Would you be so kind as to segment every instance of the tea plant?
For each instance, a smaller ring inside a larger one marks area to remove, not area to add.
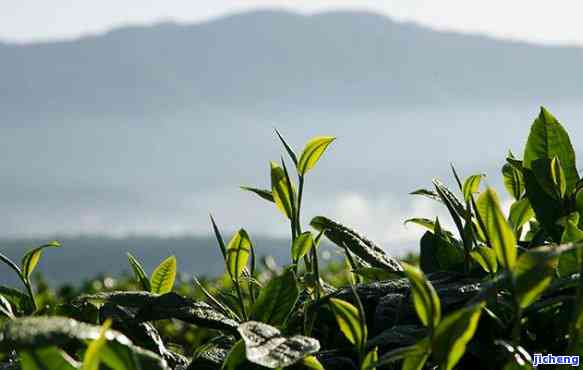
[[[458,189],[452,190],[439,180],[433,180],[433,189],[422,189],[412,192],[444,204],[456,230],[446,230],[438,219],[414,218],[406,221],[427,229],[420,242],[418,265],[395,258],[360,233],[325,216],[312,217],[309,227],[302,224],[302,209],[308,176],[334,141],[333,137],[315,137],[297,154],[279,132],[275,132],[288,158],[270,162],[270,186],[266,189],[246,186],[241,187],[274,205],[290,225],[289,264],[281,268],[265,260],[260,264],[251,236],[242,228],[226,242],[219,226],[211,215],[211,225],[225,268],[224,276],[213,281],[178,282],[176,257],[165,258],[149,277],[136,257],[127,254],[134,281],[113,285],[111,289],[71,292],[40,302],[40,289],[35,293],[31,276],[45,248],[61,246],[55,241],[26,253],[20,266],[0,253],[0,259],[17,273],[27,292],[0,286],[0,357],[2,368],[27,370],[78,369],[146,370],[151,369],[399,369],[533,369],[531,353],[583,354],[583,201],[583,183],[576,169],[575,154],[565,129],[544,107],[531,127],[522,160],[509,153],[502,169],[504,185],[513,202],[506,216],[496,191],[489,187],[482,189],[483,173],[462,179],[452,165],[453,176]],[[318,254],[324,236],[345,256],[345,271],[335,265],[321,266]]]

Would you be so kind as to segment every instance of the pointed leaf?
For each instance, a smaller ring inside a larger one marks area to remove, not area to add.
[[[534,211],[531,206],[528,198],[524,198],[514,202],[511,206],[509,216],[509,222],[515,232],[518,230],[534,217]]]
[[[251,192],[257,195],[263,199],[266,200],[270,202],[274,202],[274,198],[271,190],[262,189],[244,186],[241,186],[240,188],[247,191]]]
[[[516,284],[516,294],[521,307],[525,308],[537,299],[550,284],[557,268],[559,256],[555,250],[548,247],[538,247],[522,254],[518,259],[514,273]]]
[[[292,311],[299,297],[299,291],[295,275],[292,269],[288,268],[282,275],[271,279],[267,285],[261,290],[259,295],[251,310],[251,320],[263,322],[275,326],[280,326],[284,324]]]
[[[579,179],[576,166],[575,154],[568,135],[566,131],[553,115],[542,106],[540,114],[533,124],[529,135],[524,154],[523,166],[528,169],[533,169],[532,165],[534,161],[541,159],[551,159],[555,157],[559,159],[564,171],[566,182],[566,187],[569,192],[574,189],[575,185]]]
[[[111,320],[107,320],[101,327],[98,337],[91,342],[88,347],[85,353],[83,360],[83,365],[82,370],[99,370],[100,357],[100,353],[105,345],[106,341],[105,335],[111,326],[112,322]]]
[[[314,167],[327,148],[335,139],[334,137],[325,136],[321,136],[312,138],[306,145],[300,157],[297,165],[298,173],[303,177],[308,171]]]
[[[310,250],[314,245],[314,240],[311,232],[307,231],[299,235],[294,241],[292,245],[292,259],[297,262],[305,256]]]
[[[503,166],[502,170],[503,178],[504,185],[508,193],[516,200],[521,199],[525,189],[525,185],[523,176],[521,170],[512,165],[508,163]]]
[[[157,294],[164,294],[170,292],[173,288],[176,276],[177,262],[175,256],[170,256],[160,263],[160,264],[152,273],[150,281],[151,288],[151,292]]]
[[[277,135],[287,152],[289,156],[292,160],[295,166],[299,165],[298,164],[298,160],[297,157],[295,153],[291,147],[285,140],[282,135],[281,135],[277,129],[275,129],[275,131]]]
[[[496,273],[498,269],[498,264],[495,253],[493,249],[488,247],[477,247],[472,251],[470,253],[471,257],[487,272],[492,273]]]
[[[359,346],[363,343],[363,339],[367,337],[367,333],[366,326],[363,328],[361,324],[361,319],[359,310],[351,304],[345,301],[338,299],[332,297],[329,301],[330,305],[335,316],[336,321],[341,331],[348,340],[354,345]]]
[[[247,233],[244,229],[240,229],[231,239],[227,246],[227,269],[232,279],[238,280],[247,264],[251,248],[251,242]]]
[[[270,162],[271,170],[271,176],[272,196],[277,207],[288,219],[292,219],[293,215],[293,201],[295,192],[294,188],[288,185],[287,179],[283,168],[273,161]]]
[[[401,262],[407,277],[410,281],[414,306],[418,316],[423,325],[435,328],[441,319],[441,306],[439,298],[433,286],[426,278],[422,271],[416,267],[407,263]]]
[[[424,227],[430,231],[433,232],[435,228],[435,224],[433,220],[428,219],[424,218],[411,218],[404,221],[404,224],[413,223],[421,226]]]
[[[136,278],[141,284],[144,291],[151,291],[150,281],[141,264],[137,260],[134,256],[127,252],[128,261],[133,271]]]
[[[516,241],[514,233],[508,224],[501,210],[500,203],[497,194],[492,188],[489,188],[479,195],[477,202],[477,208],[484,223],[487,239],[496,253],[498,260],[502,266],[510,270],[513,270],[516,260]]]
[[[41,257],[43,249],[51,247],[59,247],[62,245],[58,241],[54,241],[36,248],[30,251],[25,254],[22,260],[22,274],[25,279],[28,280],[33,272]]]
[[[12,319],[16,318],[13,312],[12,307],[10,303],[4,296],[0,294],[0,313],[6,316],[11,319]]]
[[[472,195],[473,194],[478,192],[481,181],[485,176],[485,174],[480,174],[476,175],[473,175],[467,178],[464,183],[462,188],[464,196],[464,201],[469,201]]]

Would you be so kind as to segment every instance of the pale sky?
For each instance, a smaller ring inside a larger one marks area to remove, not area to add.
[[[414,21],[435,28],[487,34],[499,37],[543,43],[583,44],[583,0],[483,0],[479,1],[471,0],[336,0],[279,0],[160,0],[154,1],[138,0],[0,0],[0,41],[25,42],[79,37],[83,35],[103,32],[114,27],[130,24],[145,24],[165,20],[173,20],[181,22],[194,22],[234,12],[268,7],[285,8],[308,13],[339,8],[350,9],[364,9],[380,12],[399,20]]]

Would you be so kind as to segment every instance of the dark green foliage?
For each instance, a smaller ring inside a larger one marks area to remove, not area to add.
[[[306,177],[335,138],[321,136],[310,140],[299,157],[278,131],[277,135],[293,165],[289,171],[284,162],[271,164],[272,190],[244,187],[279,208],[290,225],[289,265],[281,267],[265,259],[259,267],[251,237],[241,228],[226,245],[215,220],[210,218],[225,268],[224,276],[210,281],[181,282],[175,257],[168,257],[148,276],[137,259],[127,254],[133,276],[117,281],[93,280],[81,289],[63,288],[56,294],[41,283],[34,289],[32,275],[44,248],[61,246],[55,241],[27,252],[20,266],[0,253],[0,260],[18,275],[27,291],[0,286],[0,368],[31,370],[83,369],[144,370],[222,369],[243,370],[272,368],[307,369],[532,369],[531,353],[583,354],[583,188],[576,169],[575,154],[565,129],[544,107],[532,127],[522,161],[509,154],[502,169],[504,184],[512,201],[509,214],[504,213],[501,200],[492,188],[480,189],[484,174],[462,178],[452,165],[457,191],[434,179],[433,189],[412,192],[440,203],[447,209],[455,229],[449,231],[432,214],[406,220],[427,230],[420,241],[419,259],[398,260],[363,235],[324,216],[313,217],[310,226],[320,233],[303,228],[301,212]],[[325,235],[346,256],[346,264],[332,263],[322,267],[318,258],[319,241]]]

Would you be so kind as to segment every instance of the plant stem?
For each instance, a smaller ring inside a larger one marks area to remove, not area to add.
[[[298,235],[301,234],[301,207],[303,194],[304,182],[304,177],[300,175],[298,175],[298,182],[299,186],[298,191],[297,212],[296,220],[297,224],[297,229]]]
[[[239,301],[241,308],[242,314],[245,321],[249,320],[248,319],[248,318],[245,307],[241,290],[239,283],[239,278],[238,277],[233,280],[235,285],[236,291]]]
[[[32,312],[34,313],[37,309],[37,307],[32,287],[29,281],[26,281],[25,284],[28,294],[30,297],[32,305]]]

